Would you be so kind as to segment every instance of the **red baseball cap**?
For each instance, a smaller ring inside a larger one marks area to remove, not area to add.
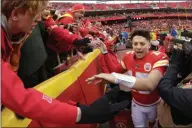
[[[74,4],[71,10],[72,12],[76,12],[83,11],[84,12],[85,10],[84,6],[81,4]]]

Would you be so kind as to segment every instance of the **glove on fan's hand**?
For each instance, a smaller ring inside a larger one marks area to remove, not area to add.
[[[82,39],[76,39],[73,44],[78,48],[80,48],[82,46],[88,46],[86,45],[92,41],[88,38],[84,38]]]
[[[106,122],[110,120],[121,110],[122,110],[127,107],[130,102],[129,100],[125,100],[119,103],[111,104],[111,99],[117,98],[116,97],[118,93],[119,89],[118,87],[113,89],[109,93],[100,98],[94,102],[89,106],[81,105],[79,105],[79,107],[81,110],[81,118],[79,122],[78,122],[79,124],[96,123],[102,123]]]
[[[184,60],[184,51],[181,49],[173,49],[172,52],[171,61],[170,62],[170,66],[173,65],[175,65],[180,66]]]
[[[115,87],[111,89],[112,90],[108,92],[104,95],[108,98],[109,102],[114,101],[116,101],[119,94],[120,90],[119,86],[115,86]]]
[[[176,84],[177,82],[176,83],[177,79],[177,76],[179,72],[183,67],[184,57],[184,51],[181,49],[173,49],[172,52],[171,60],[170,62],[170,66],[168,67],[166,72],[164,76],[163,75],[163,79],[167,78],[170,79],[175,82],[174,85],[178,85]]]
[[[185,42],[183,45],[183,49],[187,58],[191,58],[192,60],[192,41],[188,42]]]
[[[132,97],[131,92],[126,92],[119,89],[119,86],[115,85],[117,86],[113,87],[113,89],[109,92],[104,95],[106,95],[110,98],[107,98],[111,100],[109,101],[113,104],[117,103],[121,103],[123,101],[130,101],[130,102],[126,108],[130,108]]]
[[[125,100],[129,100],[130,102],[126,108],[129,109],[131,108],[131,104],[132,96],[131,92],[128,92],[120,90],[117,97],[116,101],[117,103],[121,102]]]

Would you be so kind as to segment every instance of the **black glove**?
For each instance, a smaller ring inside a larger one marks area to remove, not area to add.
[[[118,114],[119,111],[124,109],[128,107],[126,106],[129,106],[131,104],[131,100],[124,100],[118,103],[115,103],[110,105],[110,111],[113,115],[113,116],[117,114]]]
[[[132,97],[131,92],[127,92],[120,90],[120,89],[118,84],[111,84],[110,82],[110,86],[112,86],[112,90],[106,93],[105,95],[108,95],[109,99],[113,105],[113,103],[119,103],[125,100],[127,100],[131,101],[132,99]],[[127,108],[130,108],[130,104],[131,105],[130,103],[128,107],[127,105]]]
[[[131,104],[132,96],[131,92],[127,92],[120,90],[117,97],[116,102],[119,103],[125,100],[129,100],[130,101],[130,105],[129,103],[128,106],[125,108],[130,109],[131,108]]]
[[[119,89],[117,88],[115,88],[115,89],[111,91],[107,94],[100,98],[94,102],[89,106],[81,105],[79,105],[79,107],[81,110],[81,120],[77,123],[81,124],[94,123],[104,123],[110,120],[121,110],[122,110],[128,106],[128,103],[129,105],[131,101],[127,100],[125,100],[119,103],[111,104],[110,102],[111,99],[116,98]]]
[[[188,42],[185,42],[183,45],[183,49],[187,58],[191,58],[192,60],[192,41]]]
[[[95,102],[89,106],[81,105],[79,105],[79,107],[81,110],[81,118],[78,124],[82,124],[99,123],[104,123],[111,120],[118,112],[126,108],[130,102],[129,100],[125,100],[119,103],[111,104],[107,102],[108,100],[109,99],[104,99],[107,97],[102,97]]]
[[[171,60],[170,62],[170,66],[168,67],[166,72],[164,76],[163,75],[163,79],[169,79],[174,82],[173,85],[177,85],[177,80],[178,80],[177,76],[180,70],[181,68],[182,70],[182,67],[184,59],[184,51],[180,49],[173,49],[172,52]]]
[[[109,100],[105,96],[100,98],[94,102],[89,106],[81,105],[79,105],[79,107],[81,110],[81,118],[79,122],[78,122],[79,124],[96,123],[102,123],[107,121],[111,119],[112,117],[112,113],[110,113],[110,107]]]
[[[180,67],[180,66],[184,60],[184,51],[181,49],[174,49],[173,48],[172,53],[170,64],[171,67],[171,65],[175,65],[179,67]]]
[[[111,91],[110,91],[106,93],[105,94],[105,95],[108,99],[110,103],[111,102],[116,101],[119,94],[120,89],[119,86],[116,86],[112,88]]]
[[[81,39],[76,39],[73,44],[78,48],[80,48],[82,46],[87,46],[87,44],[91,42],[89,38],[85,38]]]
[[[78,49],[81,53],[85,54],[89,53],[93,51],[93,48],[89,46],[82,46],[79,48]]]
[[[126,108],[130,109],[131,105],[131,103],[132,97],[131,92],[127,92],[120,90],[119,86],[117,85],[119,84],[111,84],[114,85],[112,89],[110,90],[112,91],[110,91],[105,94],[108,98],[112,104],[124,102],[122,101],[130,101],[130,102],[127,106]]]

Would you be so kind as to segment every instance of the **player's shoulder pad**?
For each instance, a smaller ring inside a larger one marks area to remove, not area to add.
[[[165,53],[157,51],[152,51],[151,53],[152,57],[156,58],[157,59],[168,59],[168,57]]]
[[[154,63],[153,68],[160,67],[168,66],[169,64],[168,56],[164,53],[160,52],[156,52],[154,56],[156,60],[155,65]],[[158,54],[157,55],[157,53],[158,53]]]
[[[125,61],[128,59],[129,60],[133,54],[135,52],[133,51],[129,51],[127,52],[126,52],[122,60]]]

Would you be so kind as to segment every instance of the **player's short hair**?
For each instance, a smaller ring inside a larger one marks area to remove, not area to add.
[[[141,36],[145,38],[150,41],[151,39],[150,31],[139,29],[138,30],[134,30],[131,34],[130,38],[131,42],[135,36]]]

